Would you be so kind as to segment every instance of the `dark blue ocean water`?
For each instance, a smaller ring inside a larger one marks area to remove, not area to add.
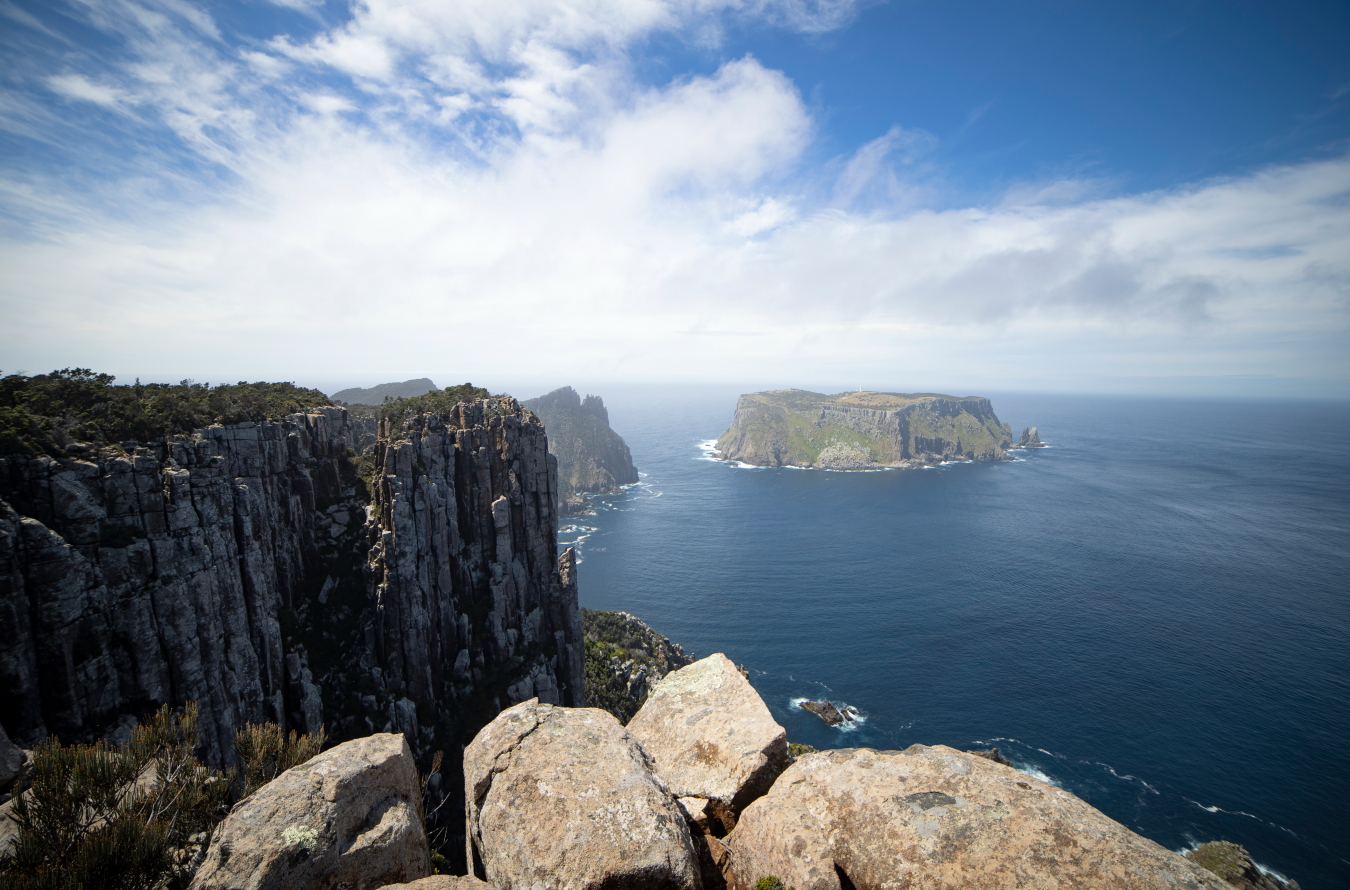
[[[1316,890],[1350,887],[1350,403],[1202,401],[1026,395],[994,396],[995,410],[1017,428],[1037,424],[1050,448],[1025,453],[1018,463],[954,465],[932,470],[857,474],[736,468],[703,459],[697,443],[714,438],[730,423],[735,391],[672,392],[604,390],[613,425],[628,441],[645,483],[607,502],[563,541],[580,538],[582,606],[628,610],[699,655],[721,650],[743,665],[791,739],[820,747],[996,744],[1021,767],[1056,782],[1135,830],[1175,850],[1219,837],[1244,844],[1259,862]],[[831,728],[791,704],[800,697],[826,697],[861,708],[866,720],[850,732]]]

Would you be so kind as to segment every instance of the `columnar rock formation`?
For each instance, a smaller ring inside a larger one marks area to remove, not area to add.
[[[158,703],[200,702],[205,757],[215,763],[227,762],[234,730],[245,721],[271,721],[306,733],[324,724],[336,741],[390,728],[406,731],[419,755],[438,747],[453,752],[504,705],[536,695],[565,704],[582,704],[582,639],[570,553],[556,554],[555,473],[542,426],[508,397],[461,405],[447,416],[411,416],[385,420],[373,478],[360,481],[349,458],[345,410],[334,407],[264,423],[218,426],[128,449],[74,449],[67,459],[13,454],[0,459],[0,654],[0,724],[23,746],[54,732],[67,741],[98,736],[126,713],[143,713]]]

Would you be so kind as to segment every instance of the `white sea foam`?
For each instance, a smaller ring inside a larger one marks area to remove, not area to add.
[[[1014,761],[1015,767],[1017,770],[1040,781],[1062,788],[1062,784],[1057,780],[1040,770],[1032,766],[1024,764],[1019,765]]]

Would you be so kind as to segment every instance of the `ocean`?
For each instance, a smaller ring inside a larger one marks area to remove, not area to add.
[[[629,611],[699,656],[720,650],[742,665],[791,740],[817,746],[901,749],[915,743],[1000,748],[1019,768],[1071,791],[1129,827],[1175,851],[1217,838],[1239,842],[1263,866],[1317,890],[1350,887],[1350,496],[1350,403],[990,394],[997,414],[1016,429],[1035,424],[1049,448],[1018,452],[1017,462],[956,464],[925,470],[854,473],[742,468],[708,460],[705,446],[729,425],[737,393],[728,389],[601,391],[643,477],[629,492],[596,500],[597,515],[567,520],[559,541],[579,546],[582,606]],[[807,697],[855,706],[863,717],[848,728],[831,728],[796,705]]]

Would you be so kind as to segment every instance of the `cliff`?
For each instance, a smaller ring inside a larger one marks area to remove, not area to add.
[[[582,493],[616,492],[622,485],[635,483],[639,480],[628,447],[621,437],[610,428],[608,413],[600,397],[588,394],[584,400],[570,387],[564,387],[543,396],[523,402],[524,407],[540,417],[548,430],[550,452],[557,457],[561,511],[565,513],[583,513],[586,508]]]
[[[862,392],[827,395],[799,390],[781,390],[741,395],[730,427],[717,440],[719,458],[759,466],[789,466],[855,470],[883,467],[919,467],[954,460],[1007,460],[1006,450],[1012,447],[1012,428],[998,420],[989,399],[974,397],[959,398],[940,394],[901,394]]]
[[[533,696],[563,704],[582,704],[582,638],[570,552],[556,554],[555,463],[547,453],[543,426],[507,397],[462,404],[446,414],[409,413],[383,420],[371,478],[360,479],[349,455],[345,409],[329,406],[271,421],[212,426],[137,446],[70,446],[66,457],[11,452],[0,459],[0,667],[0,724],[23,746],[56,732],[65,742],[98,737],[127,715],[142,715],[159,703],[201,702],[203,755],[216,765],[231,759],[230,742],[239,724],[267,720],[304,732],[326,725],[334,741],[388,729],[403,730],[419,755],[437,748],[453,753],[502,707]]]

